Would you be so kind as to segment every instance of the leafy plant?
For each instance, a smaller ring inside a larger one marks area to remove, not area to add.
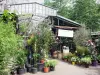
[[[57,61],[55,60],[50,60],[49,63],[50,61],[50,66],[56,67],[55,66],[57,65]]]
[[[83,57],[85,58],[81,58],[81,61],[82,63],[91,64],[91,57]]]
[[[70,59],[74,56],[76,56],[74,54],[70,53],[68,53],[67,56],[68,59]]]
[[[76,45],[80,45],[83,46],[83,43],[87,41],[90,37],[89,29],[88,31],[86,28],[86,26],[82,26],[82,27],[78,29],[80,30],[77,30],[74,34],[74,38],[73,36],[74,40],[75,44],[76,42]]]
[[[100,62],[100,55],[98,55],[97,58]]]
[[[0,71],[4,71],[7,69],[9,70],[7,72],[9,73],[12,68],[15,68],[16,65],[15,60],[16,62],[17,53],[16,53],[20,46],[19,45],[18,41],[22,40],[22,38],[18,35],[15,34],[16,28],[15,30],[14,23],[13,21],[5,20],[1,17],[0,18]],[[8,15],[9,17],[9,15],[6,11],[3,15],[7,17]],[[9,18],[4,18],[7,19]],[[1,73],[3,72],[0,72]],[[1,75],[3,74],[0,74]]]
[[[81,60],[78,56],[76,59],[77,64],[80,64],[81,62]]]
[[[53,34],[51,30],[50,29],[50,24],[49,26],[48,22],[43,22],[38,26],[37,31],[39,32],[37,32],[39,37],[38,40],[38,48],[43,51],[40,52],[42,52],[42,56],[45,58],[48,58],[48,53],[51,46],[54,41]]]
[[[72,62],[76,62],[77,60],[77,58],[76,57],[72,57],[71,60]]]
[[[17,57],[16,62],[18,66],[18,67],[23,68],[26,60],[26,58],[24,50],[18,50],[17,53]]]
[[[79,45],[75,48],[77,48],[77,54],[82,56],[83,55],[88,55],[89,53],[88,48],[83,46],[79,46]]]
[[[69,56],[64,56],[63,59],[67,59],[68,57]]]
[[[44,67],[49,67],[50,66],[50,62],[48,61],[47,60],[44,64]]]
[[[34,64],[36,65],[38,60],[40,56],[40,54],[36,53],[33,54]]]
[[[16,34],[17,33],[18,27],[17,28],[18,16],[14,13],[10,13],[9,10],[4,10],[2,17],[1,15],[1,20],[5,23],[7,23],[12,22],[13,26],[16,30]]]

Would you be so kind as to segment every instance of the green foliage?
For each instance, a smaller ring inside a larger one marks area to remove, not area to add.
[[[11,14],[6,10],[5,10],[2,16],[1,18],[0,16],[0,73],[4,73],[6,73],[2,75],[7,75],[9,74],[11,69],[14,68],[15,68],[16,63],[17,51],[20,49],[18,48],[22,48],[22,42],[19,43],[19,41],[22,41],[22,38],[18,35],[15,34],[15,29],[14,24],[15,26],[15,20],[14,22],[15,18],[14,16],[15,16],[14,12],[13,14]],[[6,70],[8,71],[5,71]],[[3,74],[0,74],[1,75]]]
[[[88,55],[89,53],[88,48],[83,46],[76,46],[77,50],[76,48],[77,52],[77,54],[84,55]]]
[[[13,26],[13,24],[11,23],[6,24],[2,22],[0,22],[0,68],[3,69],[7,68],[10,62],[11,64],[11,61],[9,60],[13,59],[14,61],[15,57],[16,54],[15,53],[17,49],[18,45],[18,41],[17,43],[18,39],[18,35],[17,37],[14,33],[15,32]]]
[[[98,11],[98,8],[96,2],[95,1],[97,0],[85,0],[87,1],[83,0],[75,0],[74,4],[73,5],[73,11],[71,15],[70,16],[71,19],[78,22],[82,24],[84,24],[93,31],[97,30],[99,27],[99,18],[100,14],[96,11]]]
[[[74,54],[70,53],[68,53],[67,56],[68,59],[70,59],[75,56]]]
[[[18,67],[23,68],[25,63],[26,59],[25,51],[23,50],[17,50],[16,54],[17,52],[16,63],[18,66]]]
[[[47,22],[43,22],[37,26],[39,27],[36,28],[36,31],[35,29],[32,35],[27,41],[28,45],[31,45],[33,47],[33,51],[36,53],[41,51],[38,50],[42,50],[41,53],[42,51],[41,56],[41,57],[46,58],[48,57],[48,53],[51,46],[54,41],[53,34],[51,30],[50,31],[50,27],[48,23],[50,22],[48,20]]]
[[[40,54],[38,53],[34,53],[33,56],[35,66],[36,65],[39,58],[40,58]]]
[[[85,58],[81,58],[81,61],[82,63],[91,64],[91,57],[83,57]]]
[[[79,28],[79,30],[77,30],[74,34],[74,41],[76,44],[77,45],[81,45],[88,40],[89,40],[90,36],[90,31],[86,29],[86,26],[81,26],[83,27]]]
[[[68,57],[69,56],[64,56],[63,59],[67,59]]]
[[[56,67],[55,66],[57,65],[57,61],[55,60],[50,60],[49,63],[50,61],[50,66]]]
[[[98,59],[100,62],[100,55],[98,55],[97,57],[97,61]]]
[[[18,19],[17,15],[15,13],[11,13],[7,10],[6,9],[3,13],[2,18],[1,16],[2,21],[6,23],[11,22],[13,22],[13,24],[16,24]]]
[[[0,70],[0,75],[10,75],[9,70],[5,69],[7,70]]]
[[[47,60],[44,64],[44,67],[49,67],[50,66],[50,62],[48,61]]]
[[[53,35],[54,36],[51,30],[50,31],[50,27],[48,23],[49,22],[44,22],[40,24],[38,28],[39,35],[38,33],[39,37],[38,42],[38,47],[41,51],[42,48],[42,53],[44,58],[47,58],[48,56],[48,52],[51,46],[54,41]]]
[[[77,56],[76,59],[76,61],[79,65],[81,63],[81,59]]]
[[[71,58],[72,63],[73,62],[76,62],[77,61],[77,57],[75,56]]]
[[[72,11],[71,8],[72,10],[72,4],[73,0],[55,0],[49,1],[51,0],[45,0],[45,5],[55,8],[58,10],[58,14],[62,15],[63,16],[68,18]]]
[[[45,2],[45,5],[47,5],[57,9],[58,10],[58,14],[59,14],[70,19],[80,23],[81,24],[86,25],[87,28],[91,29],[91,31],[95,31],[100,29],[100,19],[99,21],[100,15],[100,4],[98,4],[97,5],[96,0],[51,0],[53,1],[49,0]]]

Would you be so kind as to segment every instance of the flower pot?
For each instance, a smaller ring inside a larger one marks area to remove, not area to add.
[[[54,71],[55,69],[55,67],[51,66],[50,67],[50,71]]]
[[[67,62],[67,59],[64,59],[65,62]]]
[[[13,75],[17,75],[17,72],[15,71],[11,71],[11,73],[9,74]]]
[[[71,61],[72,60],[68,59],[68,62],[71,63]]]
[[[97,66],[98,64],[96,60],[93,60],[92,62],[92,66]]]
[[[55,52],[57,51],[53,52],[53,58],[57,58],[57,52]]]
[[[75,65],[75,62],[72,62],[72,65]]]
[[[85,64],[85,66],[84,64],[85,68],[89,68],[89,64]]]
[[[45,61],[43,58],[42,60],[39,61],[43,64]]]
[[[58,59],[62,59],[62,54],[60,53],[58,53]]]
[[[36,72],[37,74],[37,68],[33,68],[35,67],[31,68],[31,73],[35,74]]]
[[[38,71],[42,71],[44,67],[44,64],[42,63],[37,63],[37,67]]]
[[[44,67],[43,71],[45,72],[43,73],[48,73],[49,71],[49,67]]]
[[[27,72],[31,72],[31,67],[27,67]]]
[[[24,74],[25,73],[25,69],[23,68],[17,68],[17,74]]]
[[[80,66],[81,66],[81,63],[80,62],[76,62],[77,65]]]

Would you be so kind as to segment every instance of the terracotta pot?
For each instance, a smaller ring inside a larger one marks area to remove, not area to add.
[[[49,72],[49,67],[44,67],[44,72],[47,73]]]
[[[57,52],[53,52],[53,58],[57,58]]]
[[[67,59],[64,59],[64,62],[67,62]]]
[[[43,58],[42,60],[39,61],[43,64],[45,61]]]

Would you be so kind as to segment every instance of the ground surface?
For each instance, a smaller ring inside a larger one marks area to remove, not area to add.
[[[46,73],[39,72],[36,74],[33,75],[100,75],[100,67],[98,66],[99,67],[94,67],[86,68],[75,66],[72,65],[58,60],[58,65],[56,66],[56,70],[52,72]],[[25,74],[23,75],[32,75],[34,74],[27,73]]]

